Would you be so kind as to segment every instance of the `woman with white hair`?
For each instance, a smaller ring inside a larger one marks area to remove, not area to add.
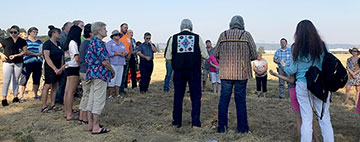
[[[97,134],[106,133],[110,131],[109,129],[105,128],[101,128],[99,124],[99,117],[105,105],[107,84],[110,80],[110,79],[114,77],[115,73],[109,61],[108,54],[105,43],[101,40],[107,36],[106,24],[102,22],[96,22],[91,26],[91,30],[94,36],[91,40],[88,49],[88,51],[85,57],[85,60],[88,65],[87,68],[86,78],[88,82],[90,90],[88,102],[86,109],[88,112],[88,130],[93,132],[91,134]]]

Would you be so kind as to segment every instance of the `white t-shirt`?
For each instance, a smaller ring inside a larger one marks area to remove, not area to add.
[[[267,63],[268,62],[264,59],[260,60],[261,61],[257,60],[253,61],[254,65],[256,70],[260,72],[264,70],[265,70],[265,68]],[[268,74],[267,73],[266,71],[264,74],[260,75],[259,76],[256,72],[255,75],[258,77],[262,77]]]
[[[75,55],[78,55],[79,54],[78,47],[77,43],[73,40],[71,40],[69,44],[69,52],[68,50],[70,57],[70,61],[68,61],[65,63],[69,66],[67,67],[78,67],[80,66],[76,63],[75,59]]]

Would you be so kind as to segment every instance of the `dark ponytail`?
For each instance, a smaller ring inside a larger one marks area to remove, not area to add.
[[[49,25],[48,28],[49,28],[48,35],[50,38],[52,37],[53,33],[57,32],[61,33],[61,30],[57,28],[52,25]]]

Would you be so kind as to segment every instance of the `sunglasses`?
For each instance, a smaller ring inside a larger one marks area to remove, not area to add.
[[[150,40],[152,38],[145,38],[146,40]]]
[[[112,36],[121,36],[121,34],[115,34]]]
[[[18,32],[16,31],[10,31],[10,34],[18,34]]]

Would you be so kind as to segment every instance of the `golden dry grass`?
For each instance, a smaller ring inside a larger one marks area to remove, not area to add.
[[[264,98],[259,98],[254,94],[255,88],[255,83],[253,79],[249,79],[247,90],[247,105],[249,125],[251,133],[247,134],[239,134],[235,133],[236,127],[236,116],[233,98],[229,108],[229,131],[224,134],[218,134],[212,125],[217,122],[217,109],[219,97],[211,93],[211,89],[210,82],[207,83],[207,90],[203,93],[201,114],[202,128],[196,129],[191,129],[191,105],[189,95],[185,94],[183,109],[183,127],[178,129],[171,126],[172,116],[173,91],[166,93],[162,92],[163,81],[165,74],[165,61],[159,53],[156,57],[154,70],[150,87],[148,94],[142,95],[137,91],[129,89],[126,99],[119,100],[107,101],[104,111],[101,117],[101,124],[111,129],[111,133],[99,135],[92,135],[86,130],[86,126],[82,125],[78,125],[75,121],[66,121],[63,117],[63,112],[43,113],[40,112],[41,101],[32,99],[31,85],[28,85],[27,91],[30,93],[25,97],[28,101],[24,103],[11,104],[7,107],[0,107],[0,141],[97,141],[152,142],[166,142],[179,141],[190,142],[194,141],[205,142],[211,140],[216,140],[220,142],[245,141],[297,141],[298,139],[296,132],[295,117],[291,107],[289,99],[279,100],[277,95],[278,93],[278,82],[276,78],[269,76],[268,85],[268,95]],[[344,107],[340,105],[344,98],[344,88],[333,94],[333,101],[330,108],[333,127],[336,141],[344,141],[351,142],[360,140],[360,116],[354,112],[354,100],[352,100],[352,105]],[[266,54],[262,56],[269,62],[269,69],[275,70],[276,66],[272,61],[272,55]],[[337,55],[344,64],[348,55]],[[78,97],[75,102],[75,108],[78,108]],[[1,74],[0,84],[2,84],[2,72]],[[315,128],[320,131],[317,123]],[[8,100],[12,100],[12,96],[9,96]],[[319,132],[318,136],[320,139],[321,135]]]

